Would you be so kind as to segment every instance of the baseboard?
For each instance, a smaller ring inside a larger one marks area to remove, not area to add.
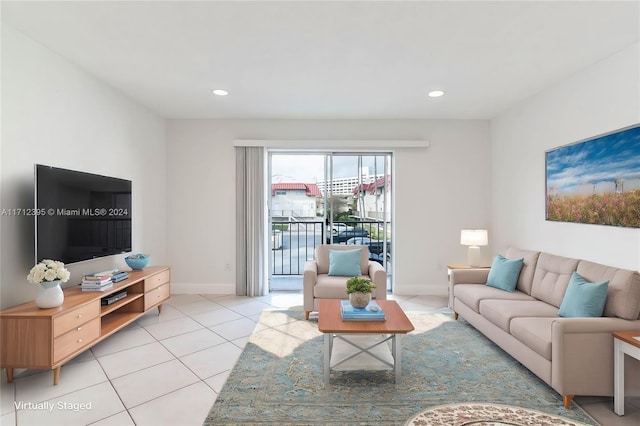
[[[217,294],[215,295],[235,294],[235,284],[217,283],[177,283],[171,282],[171,294]]]
[[[415,285],[409,285],[395,286],[393,293],[397,295],[403,295],[407,296],[422,295],[448,296],[448,286],[441,284],[417,284]]]

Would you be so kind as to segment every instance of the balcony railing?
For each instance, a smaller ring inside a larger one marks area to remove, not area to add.
[[[272,261],[271,270],[272,275],[303,275],[305,261],[314,259],[315,248],[319,245],[325,243],[344,244],[351,243],[369,245],[370,259],[387,266],[391,256],[391,246],[388,233],[387,243],[383,243],[384,223],[380,221],[370,220],[350,222],[334,222],[331,229],[322,221],[279,221],[273,223],[271,234]]]

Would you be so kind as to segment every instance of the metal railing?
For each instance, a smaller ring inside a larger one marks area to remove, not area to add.
[[[323,221],[308,221],[304,222],[292,221],[279,221],[273,223],[271,232],[272,264],[272,275],[302,275],[304,268],[304,263],[308,260],[313,259],[315,249],[317,245],[322,244],[325,233]]]
[[[357,244],[364,244],[369,246],[370,258],[386,266],[391,257],[391,247],[389,233],[387,233],[387,243],[383,243],[384,227],[384,222],[373,220],[361,220],[349,222],[333,222],[331,229],[322,221],[278,221],[272,223],[271,238],[272,259],[271,270],[271,275],[303,275],[305,261],[314,259],[315,248],[319,245],[326,243],[345,244],[352,238],[365,239],[367,240],[355,240]]]

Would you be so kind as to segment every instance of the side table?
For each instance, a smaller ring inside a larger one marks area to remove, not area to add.
[[[625,354],[634,358],[640,360],[640,331],[621,331],[613,333],[614,341],[614,412],[620,416],[624,416],[624,360]]]

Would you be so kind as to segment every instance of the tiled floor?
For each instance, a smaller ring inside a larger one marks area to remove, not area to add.
[[[0,425],[7,425],[147,425],[201,425],[254,327],[256,321],[262,311],[302,305],[302,295],[298,293],[276,293],[265,297],[253,298],[230,296],[173,295],[164,306],[160,317],[155,310],[63,366],[59,384],[52,386],[52,371],[16,371],[16,379],[9,385],[3,371],[0,398]],[[640,424],[640,398],[627,399],[625,417],[618,417],[612,412],[612,398],[581,398],[575,399],[604,426]],[[446,298],[433,296],[395,297],[406,312],[429,312],[446,309]]]

